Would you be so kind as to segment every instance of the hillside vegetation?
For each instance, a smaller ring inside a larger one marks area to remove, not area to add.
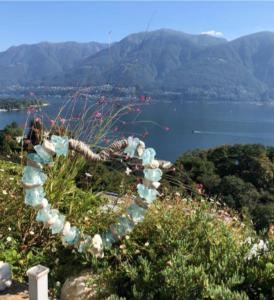
[[[58,282],[63,283],[68,274],[73,275],[85,270],[94,274],[93,284],[99,299],[105,299],[111,295],[117,299],[124,297],[128,299],[210,299],[238,300],[255,299],[273,299],[274,271],[274,255],[273,240],[262,242],[249,225],[241,222],[237,216],[229,213],[214,203],[210,204],[205,197],[198,199],[167,195],[152,206],[146,215],[144,222],[135,227],[133,232],[110,250],[105,251],[105,257],[98,261],[91,257],[83,255],[69,249],[64,249],[58,237],[50,237],[48,229],[35,222],[35,212],[24,204],[23,191],[20,182],[22,166],[6,161],[0,161],[0,178],[2,190],[0,194],[0,259],[9,262],[12,266],[14,278],[21,281],[26,280],[25,273],[30,266],[40,263],[50,268],[50,286],[52,295],[58,295],[60,287]],[[68,162],[59,161],[52,170],[48,170],[49,180],[46,190],[52,205],[67,214],[68,219],[74,224],[80,225],[86,233],[91,234],[104,231],[123,211],[123,204],[116,213],[99,209],[107,201],[76,188],[73,178],[74,174],[63,177],[67,169],[80,162],[70,157]],[[57,189],[66,185],[66,194],[59,193]]]
[[[267,147],[260,145],[238,145],[230,146],[226,145],[212,149],[192,151],[182,155],[176,162],[176,172],[174,176],[182,181],[186,184],[192,186],[198,184],[202,184],[206,194],[218,197],[219,201],[225,203],[230,207],[244,213],[249,213],[253,220],[257,229],[267,228],[274,220],[274,147]]]

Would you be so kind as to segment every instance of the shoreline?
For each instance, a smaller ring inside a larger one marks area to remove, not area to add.
[[[17,111],[21,111],[25,110],[29,108],[39,108],[49,106],[49,103],[44,103],[41,105],[30,105],[26,107],[22,108],[14,108],[9,110],[7,109],[1,109],[0,107],[0,112],[10,112]]]

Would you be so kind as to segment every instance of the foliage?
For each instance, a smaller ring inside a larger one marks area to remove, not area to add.
[[[134,232],[111,250],[106,251],[104,259],[98,261],[90,256],[77,253],[63,247],[58,237],[50,236],[49,231],[35,221],[35,212],[24,204],[23,193],[20,183],[22,169],[20,165],[9,162],[0,161],[0,178],[2,189],[0,196],[0,259],[11,263],[15,279],[25,280],[25,273],[28,268],[38,263],[46,265],[50,268],[50,286],[52,291],[58,294],[57,281],[63,283],[67,275],[72,275],[90,268],[99,275],[99,282],[108,282],[107,292],[114,300],[123,297],[130,299],[246,299],[271,299],[273,292],[270,288],[274,285],[273,262],[273,242],[268,241],[268,250],[247,261],[247,256],[253,244],[246,243],[247,237],[251,236],[254,242],[258,239],[255,233],[246,226],[231,218],[231,222],[224,221],[219,215],[217,206],[179,198],[175,201],[166,197],[163,202],[157,202],[148,212],[144,222],[135,227]],[[76,185],[74,178],[78,170],[84,167],[82,159],[76,156],[71,156],[67,159],[59,158],[54,166],[45,170],[49,178],[45,188],[51,203],[65,213],[70,222],[79,226],[87,233],[91,235],[102,232],[120,215],[124,208],[123,203],[118,212],[104,212],[101,208],[106,202],[87,191],[79,189]]]
[[[215,208],[207,204],[187,203],[169,203],[159,203],[149,211],[144,223],[138,226],[130,238],[125,240],[118,250],[111,251],[115,257],[115,264],[109,272],[108,277],[116,293],[129,299],[272,299],[273,295],[274,266],[273,262],[274,256],[273,247],[268,251],[249,261],[247,257],[251,247],[246,241],[248,235],[252,234],[247,228],[243,228],[238,222],[227,224],[213,213]]]
[[[175,163],[177,170],[174,176],[181,179],[184,182],[192,186],[196,184],[202,184],[207,194],[212,195],[219,195],[220,201],[222,201],[231,207],[241,211],[248,211],[252,216],[258,229],[268,226],[274,219],[273,210],[270,209],[267,218],[261,221],[259,216],[262,216],[262,208],[271,208],[274,203],[274,172],[273,147],[265,147],[261,145],[238,145],[230,146],[226,145],[212,149],[190,152],[181,156]],[[181,177],[184,172],[184,178]]]
[[[23,133],[23,129],[19,127],[17,123],[16,122],[12,122],[12,123],[7,125],[4,129],[0,131],[0,152],[2,155],[5,154],[11,154],[14,152],[19,152],[21,149],[20,143],[18,142],[16,138],[22,137]]]
[[[85,190],[89,190],[95,192],[105,191],[108,192],[114,192],[122,195],[126,194],[130,190],[136,188],[136,179],[132,176],[127,176],[125,173],[125,167],[117,162],[110,162],[106,163],[100,162],[86,162],[83,166],[78,172],[76,179],[77,185],[81,188]]]

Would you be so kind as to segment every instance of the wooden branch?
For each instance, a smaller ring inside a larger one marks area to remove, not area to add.
[[[80,154],[84,156],[86,160],[91,161],[107,161],[112,159],[116,156],[123,158],[124,157],[123,152],[126,147],[127,147],[128,143],[126,139],[118,140],[113,143],[107,148],[103,150],[98,153],[93,152],[88,145],[80,141],[74,139],[70,139],[69,142],[69,148]],[[169,169],[172,165],[170,162],[162,160],[158,160],[153,164],[151,164],[151,168],[159,167],[165,169]]]

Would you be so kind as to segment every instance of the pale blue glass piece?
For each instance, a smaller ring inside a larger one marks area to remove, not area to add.
[[[152,148],[147,148],[147,150],[146,148],[141,156],[142,164],[142,165],[146,165],[152,163],[152,162],[154,159],[156,155],[156,151]]]
[[[30,153],[28,154],[27,155],[27,159],[33,161],[42,169],[43,166],[41,165],[45,164],[45,163],[41,157],[36,153]]]
[[[87,235],[84,235],[84,240],[80,242],[80,244],[78,248],[78,252],[80,253],[84,253],[85,252],[90,248],[91,248],[92,244],[92,240],[91,236]]]
[[[114,236],[110,230],[106,231],[106,232],[102,234],[102,237],[103,247],[107,249],[111,248],[112,245],[118,241]]]
[[[124,150],[124,151],[128,156],[132,158],[133,157],[134,157],[138,144],[139,146],[140,140],[138,138],[128,137],[128,145]]]
[[[163,172],[162,174],[162,171],[158,168],[154,169],[144,169],[144,171],[145,179],[149,180],[153,182],[157,182],[161,180]]]
[[[76,228],[78,227],[72,226],[67,234],[63,236],[63,240],[68,244],[72,245],[77,243],[79,241],[80,237],[80,233],[79,229]]]
[[[36,217],[36,221],[38,222],[42,222],[46,223],[47,222],[54,217],[58,215],[58,210],[52,209],[51,210],[50,205],[48,205],[48,206],[39,210]]]
[[[146,209],[145,209],[134,203],[135,204],[130,205],[127,209],[128,214],[134,223],[142,222],[144,220],[144,216],[146,212]]]
[[[122,237],[126,235],[126,234],[131,232],[132,231],[134,227],[134,223],[131,221],[126,217],[120,217],[117,223],[112,225],[111,227],[114,232],[118,237]]]
[[[68,155],[69,145],[69,141],[67,136],[62,136],[64,137],[53,135],[51,137],[51,141],[54,145],[55,147],[55,151],[58,157],[59,156],[63,155],[66,156]]]
[[[30,166],[25,166],[23,172],[22,182],[26,184],[37,185],[43,185],[47,179],[47,176],[42,172],[38,169]]]
[[[41,158],[44,162],[45,164],[52,163],[53,161],[53,159],[51,155],[40,145],[36,145],[35,147],[34,145],[34,148],[36,152]]]
[[[150,204],[154,201],[156,200],[158,194],[159,194],[156,189],[151,189],[147,187],[142,184],[138,184],[137,186],[137,190],[140,197],[146,200],[147,203]]]
[[[29,205],[33,207],[35,207],[41,204],[44,197],[45,197],[45,193],[43,188],[41,186],[30,189],[26,189],[25,192],[25,204]]]
[[[65,221],[65,216],[60,214],[59,212],[58,215],[57,214],[55,222],[51,225],[50,224],[50,228],[52,232],[52,234],[56,234],[59,233],[63,230]]]

